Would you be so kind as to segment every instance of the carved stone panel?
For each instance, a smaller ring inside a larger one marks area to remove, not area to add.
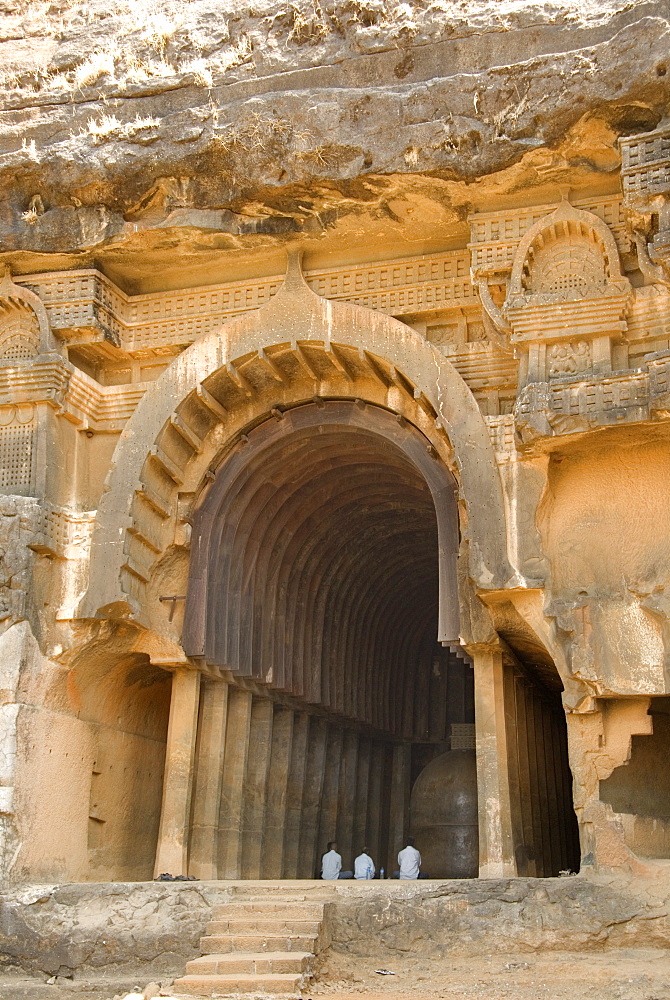
[[[36,451],[35,446],[36,424],[35,406],[29,403],[0,408],[0,493],[30,494],[34,488],[36,471],[35,466]]]
[[[626,328],[625,318],[632,294],[630,284],[621,272],[617,244],[607,226],[593,214],[576,209],[564,201],[554,212],[531,227],[519,244],[511,274],[508,295],[503,311],[511,326],[511,340],[520,344],[522,382],[528,384],[592,371],[604,373],[612,371],[612,344],[624,336]]]
[[[592,366],[592,357],[591,346],[585,339],[574,342],[552,344],[549,353],[549,367],[548,374],[549,378],[557,378],[589,371]]]
[[[637,243],[639,268],[649,281],[670,285],[670,123],[666,123],[651,132],[621,138],[622,168],[621,173],[625,204],[629,214],[629,222]]]

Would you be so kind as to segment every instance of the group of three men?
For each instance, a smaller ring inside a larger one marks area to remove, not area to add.
[[[342,857],[337,851],[337,842],[328,842],[327,851],[322,857],[321,876],[323,880],[352,879],[368,880],[375,878],[376,868],[366,846],[356,858],[353,871],[342,871]],[[421,870],[421,855],[414,845],[413,837],[408,837],[405,848],[398,853],[398,861],[399,869],[393,873],[393,878],[404,880],[413,880],[427,877]]]

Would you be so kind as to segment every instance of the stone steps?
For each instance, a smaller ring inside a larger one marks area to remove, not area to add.
[[[285,911],[281,916],[269,917],[256,917],[251,914],[237,918],[230,917],[223,920],[212,920],[208,925],[208,934],[215,936],[227,934],[238,936],[253,934],[266,934],[275,935],[280,934],[317,935],[320,924],[320,919],[306,919],[299,917],[293,920],[289,911]]]
[[[200,943],[202,955],[230,953],[254,953],[268,951],[272,952],[285,951],[290,953],[304,951],[313,952],[317,935],[295,935],[287,933],[270,935],[266,934],[232,935],[206,935],[202,937]]]
[[[210,954],[188,962],[186,968],[187,975],[219,975],[242,974],[247,975],[300,974],[305,971],[309,961],[314,956],[309,952],[277,952],[239,953],[229,953]]]
[[[318,898],[306,898],[304,891],[291,892],[284,887],[280,895],[260,893],[257,886],[237,890],[232,900],[212,908],[211,919],[200,942],[201,957],[188,962],[184,976],[175,982],[174,987],[180,994],[203,996],[257,993],[296,993],[309,975],[314,956],[319,949],[319,939],[326,896],[320,893]]]
[[[302,976],[298,974],[274,974],[270,975],[242,974],[230,975],[187,975],[176,981],[174,985],[181,993],[188,993],[193,995],[209,997],[214,993],[228,995],[238,993],[244,994],[251,993],[266,993],[289,994],[297,992],[300,986]]]
[[[275,915],[280,916],[290,913],[291,919],[303,919],[320,920],[323,912],[323,902],[294,902],[290,900],[252,900],[237,901],[220,904],[212,908],[212,921],[221,921],[233,918],[238,919],[246,915],[257,917],[262,914],[264,918],[269,918]]]

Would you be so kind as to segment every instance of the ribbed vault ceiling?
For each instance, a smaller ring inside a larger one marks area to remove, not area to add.
[[[392,734],[419,735],[427,728],[429,679],[437,633],[438,579],[437,519],[430,489],[414,463],[394,442],[363,428],[324,420],[324,424],[293,431],[229,470],[222,465],[215,512],[209,508],[206,538],[205,657],[209,662],[346,717],[356,719]],[[198,588],[190,587],[191,607]]]

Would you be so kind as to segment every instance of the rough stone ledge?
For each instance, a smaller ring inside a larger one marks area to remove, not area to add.
[[[340,883],[332,887],[333,901],[327,905],[326,932],[332,950],[364,956],[410,953],[438,956],[458,951],[459,955],[541,950],[590,951],[623,946],[667,948],[670,941],[670,922],[666,901],[670,893],[668,883],[654,880],[652,893],[639,884],[572,876],[568,878],[430,881],[406,884],[396,882]],[[185,962],[199,954],[199,941],[214,905],[230,899],[235,892],[255,884],[223,881],[184,883],[117,883],[46,885],[5,889],[0,895],[0,969],[82,976],[89,970],[129,974],[170,976],[182,973]],[[324,892],[322,881],[264,883],[266,889]]]
[[[435,957],[453,952],[462,955],[490,954],[495,952],[547,950],[558,951],[590,951],[625,946],[667,948],[670,941],[670,923],[666,901],[668,893],[657,885],[654,897],[643,894],[642,885],[597,881],[585,877],[427,882],[411,893],[401,890],[393,896],[380,894],[368,900],[346,900],[342,894],[328,915],[330,948],[363,956],[416,952]]]
[[[150,883],[71,884],[23,887],[4,891],[0,896],[0,968],[65,975],[87,969],[114,967],[116,971],[160,971],[163,975],[183,972],[184,963],[199,954],[199,942],[213,905],[230,898],[231,890],[225,883]]]

